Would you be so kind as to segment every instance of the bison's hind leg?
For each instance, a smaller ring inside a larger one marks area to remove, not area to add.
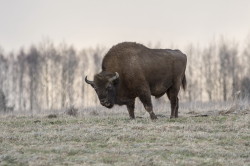
[[[171,114],[170,118],[178,118],[178,114],[179,102],[178,96],[179,90],[179,88],[171,88],[167,91],[167,95],[170,101],[171,105]]]

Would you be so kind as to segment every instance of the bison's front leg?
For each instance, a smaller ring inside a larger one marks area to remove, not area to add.
[[[153,109],[151,98],[151,95],[147,93],[143,93],[145,94],[141,94],[139,97],[139,98],[143,104],[145,109],[146,109],[146,110],[150,115],[150,117],[152,120],[157,119],[157,116],[154,114]]]
[[[129,115],[131,119],[135,119],[134,111],[135,105],[135,100],[134,100],[130,102],[126,105],[127,107],[127,109],[129,113]]]

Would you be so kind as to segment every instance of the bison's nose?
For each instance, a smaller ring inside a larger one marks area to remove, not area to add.
[[[108,102],[104,99],[100,99],[100,103],[103,105],[104,105]]]

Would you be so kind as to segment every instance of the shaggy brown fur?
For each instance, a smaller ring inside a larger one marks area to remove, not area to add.
[[[114,104],[122,105],[126,105],[131,119],[135,118],[134,113],[135,98],[139,96],[139,98],[150,115],[151,119],[155,119],[157,118],[153,111],[151,96],[152,95],[158,98],[166,93],[171,103],[171,118],[178,118],[178,108],[179,102],[178,95],[181,85],[185,90],[186,86],[185,70],[186,68],[187,58],[185,54],[178,50],[162,49],[150,49],[140,44],[128,42],[124,42],[114,46],[110,49],[104,58],[102,64],[102,72],[95,75],[94,80],[86,82],[90,84],[95,88],[101,103],[101,104],[109,108],[113,107]],[[115,80],[111,82],[108,79],[115,76],[116,71],[120,76]]]

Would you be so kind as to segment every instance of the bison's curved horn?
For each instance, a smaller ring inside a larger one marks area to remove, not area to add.
[[[89,81],[87,78],[87,75],[85,78],[85,81],[87,84],[94,85],[94,82],[93,81]]]
[[[111,82],[117,79],[118,77],[119,79],[119,75],[116,71],[115,73],[115,76],[112,77],[108,80]]]

